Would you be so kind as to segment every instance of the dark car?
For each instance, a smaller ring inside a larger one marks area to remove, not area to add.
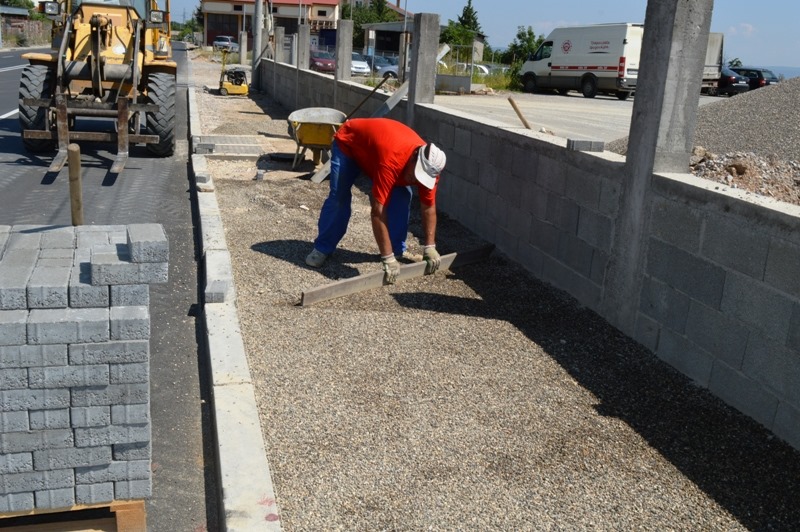
[[[749,79],[749,85],[751,90],[763,87],[771,84],[775,84],[779,82],[778,77],[769,69],[757,67],[731,67],[731,70]]]
[[[389,60],[382,56],[365,56],[366,61],[375,72],[379,71],[382,67],[387,66],[392,64]]]
[[[733,71],[726,67],[723,67],[721,73],[718,83],[718,94],[723,95],[732,96],[750,90],[749,79]]]
[[[319,72],[330,73],[334,72],[336,68],[336,63],[334,55],[332,53],[324,51],[311,51],[310,58],[310,67],[311,69]]]

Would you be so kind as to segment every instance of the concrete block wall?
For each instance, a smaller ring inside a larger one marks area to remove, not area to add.
[[[0,226],[0,512],[64,508],[80,504],[98,504],[115,500],[147,498],[151,493],[151,435],[149,393],[149,283],[167,282],[168,242],[162,227],[156,224],[62,227],[38,226]]]

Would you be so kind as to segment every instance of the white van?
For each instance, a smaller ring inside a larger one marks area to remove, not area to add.
[[[554,89],[564,95],[570,90],[579,90],[586,98],[593,98],[599,93],[612,93],[623,101],[635,90],[637,78],[644,25],[635,23],[615,23],[573,27],[556,28],[548,36],[539,48],[523,65],[520,72],[524,90],[528,92],[535,92],[541,89]]]

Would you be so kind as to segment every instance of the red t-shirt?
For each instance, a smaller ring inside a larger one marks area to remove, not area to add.
[[[373,181],[372,194],[378,203],[386,206],[393,186],[407,186],[399,180],[405,166],[415,150],[426,143],[414,130],[400,122],[385,118],[362,118],[348,120],[339,129],[334,137],[343,153],[354,160],[365,174]],[[436,185],[432,191],[421,185],[417,185],[421,204],[434,205]]]

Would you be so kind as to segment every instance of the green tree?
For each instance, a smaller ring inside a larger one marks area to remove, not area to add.
[[[372,23],[397,21],[402,17],[389,7],[386,0],[374,0],[369,6],[359,5],[352,7],[348,4],[344,5],[342,11],[342,19],[353,19],[353,45],[354,49],[361,49],[365,44],[365,32],[363,25]]]
[[[9,7],[13,7],[24,8],[30,10],[34,9],[34,4],[32,0],[0,0],[0,5]]]
[[[478,19],[478,15],[472,5],[472,0],[468,0],[467,5],[463,8],[462,13],[458,18],[458,24],[476,33],[482,33],[482,31]]]
[[[544,40],[544,34],[537,37],[532,27],[527,27],[519,26],[516,36],[502,55],[502,62],[508,64],[521,64],[532,54],[533,54]]]
[[[737,57],[728,61],[727,65],[729,66],[727,67],[739,67],[743,66],[742,60]]]

